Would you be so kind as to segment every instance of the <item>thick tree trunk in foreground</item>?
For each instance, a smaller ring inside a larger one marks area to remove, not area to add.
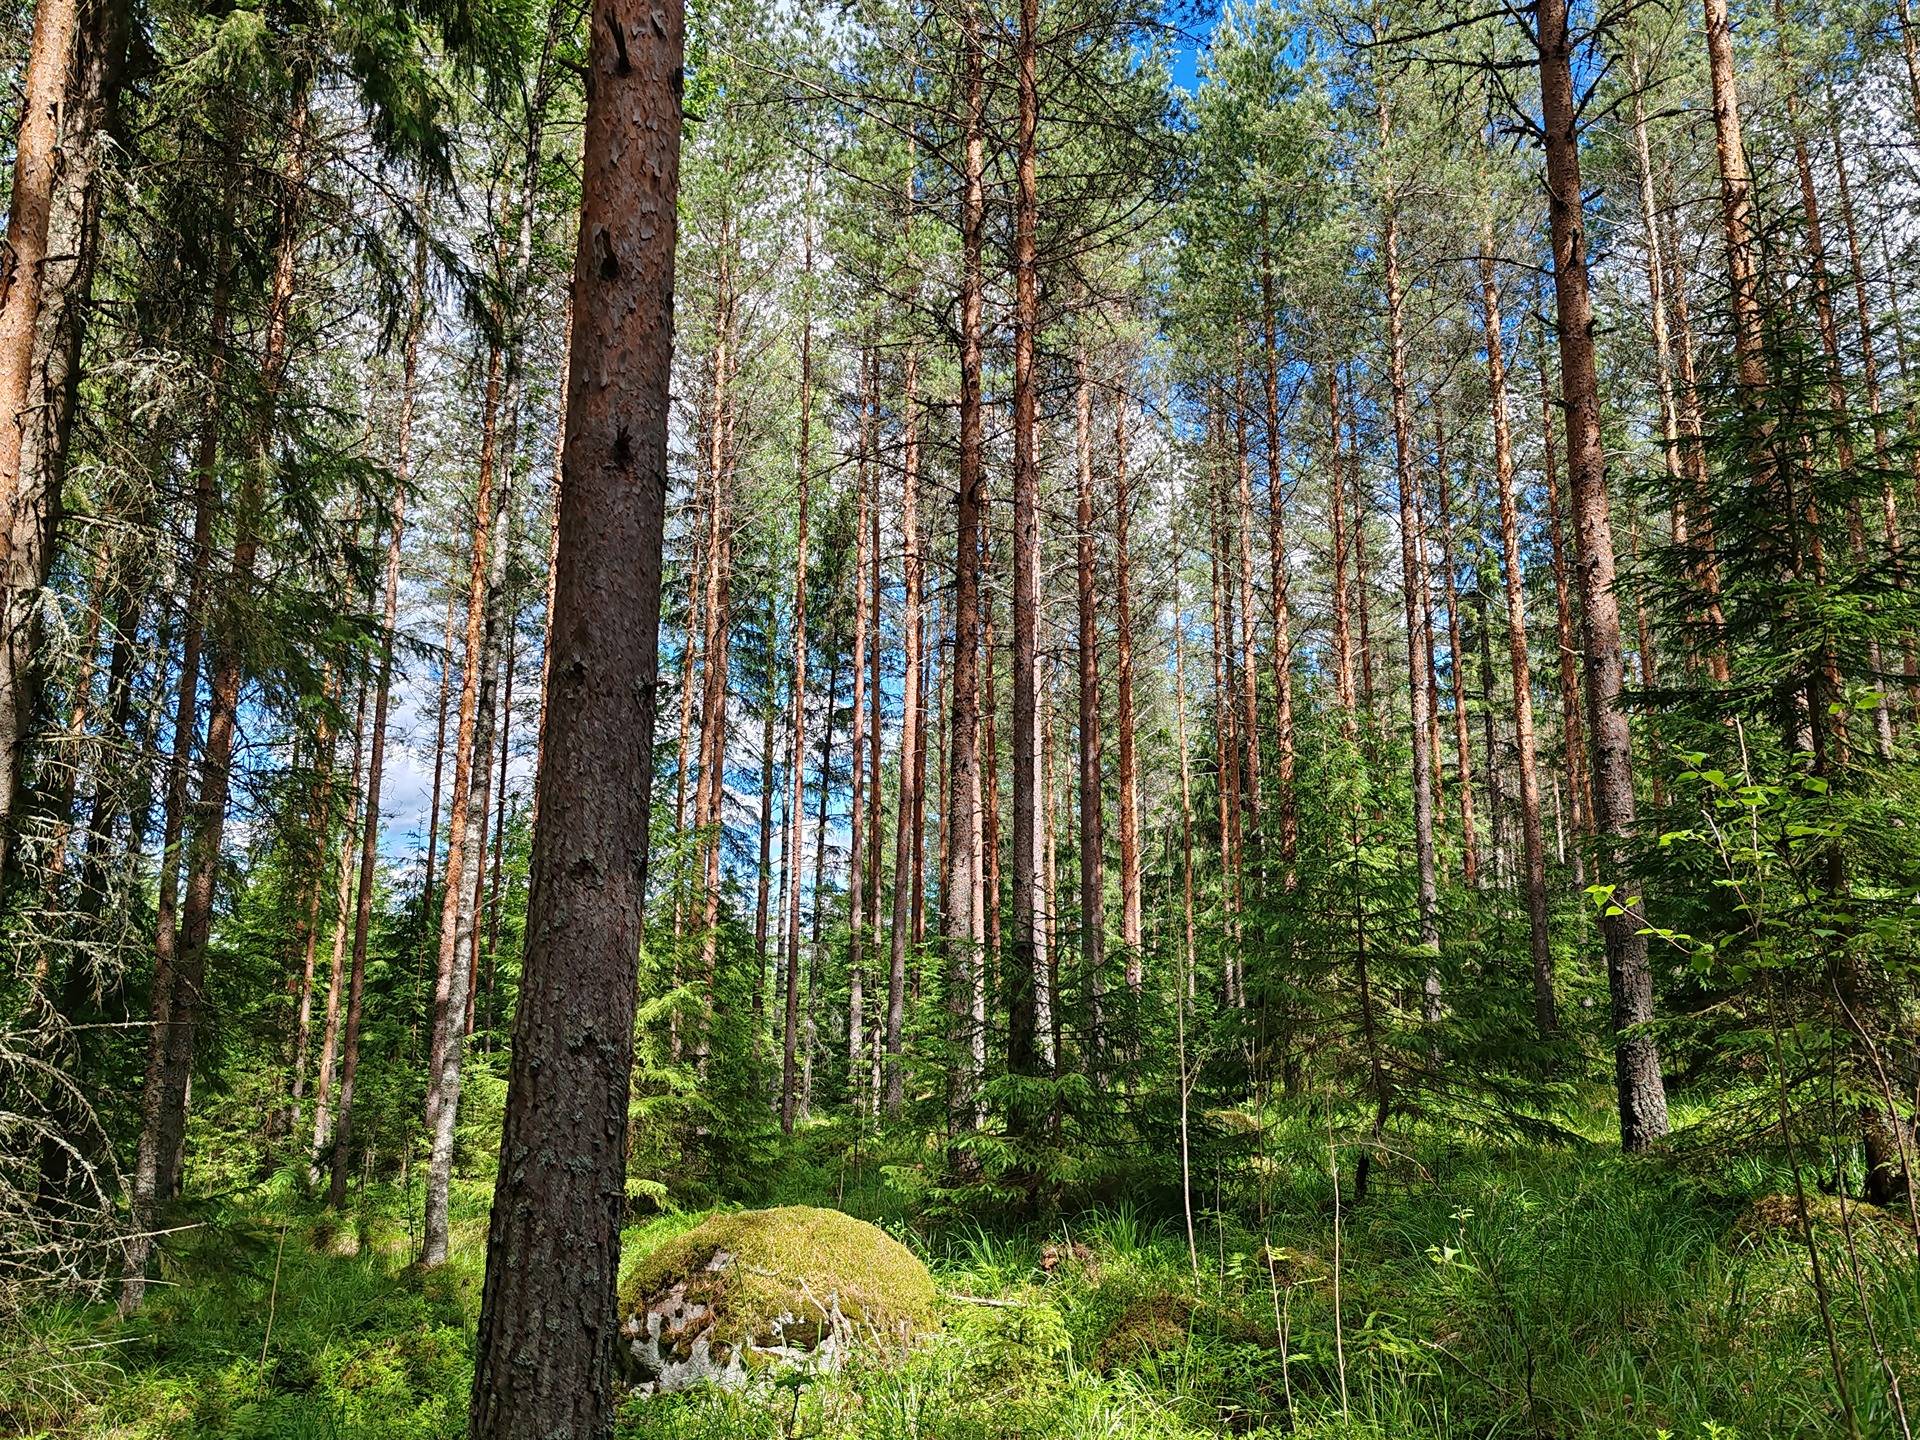
[[[13,865],[28,738],[37,701],[38,601],[53,560],[83,337],[97,255],[102,198],[99,179],[126,47],[127,0],[38,0],[25,74],[4,254],[0,259],[0,886]]]
[[[1600,424],[1575,104],[1566,0],[1542,0],[1536,15],[1562,386],[1567,412],[1568,465],[1578,551],[1593,757],[1595,818],[1602,845],[1603,880],[1622,901],[1641,895],[1626,864],[1625,847],[1635,822],[1629,728],[1621,700],[1625,670]],[[1616,1078],[1623,1149],[1642,1150],[1668,1131],[1667,1107],[1657,1047],[1647,1028],[1653,1018],[1652,977],[1640,908],[1631,914],[1602,915],[1616,1046]]]
[[[628,0],[616,0],[591,22],[580,237],[574,267],[575,314],[555,601],[553,692],[532,869],[526,947],[478,1337],[470,1434],[476,1440],[545,1440],[553,1436],[606,1437],[612,1426],[619,1223],[622,1218],[637,957],[645,883],[664,511],[683,39],[682,6],[668,0],[644,14]]]

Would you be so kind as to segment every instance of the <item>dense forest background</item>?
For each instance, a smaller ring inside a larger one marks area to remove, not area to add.
[[[1920,1098],[1920,611],[1916,611],[1920,41],[1906,4],[1399,5],[1293,0],[1154,8],[1115,0],[712,0],[687,15],[656,722],[592,788],[650,802],[625,1178],[628,1260],[715,1207],[806,1200],[880,1221],[935,1264],[952,1341],[908,1364],[777,1391],[634,1400],[619,1423],[635,1435],[1910,1435],[1904,1390],[1920,1363],[1913,1121]],[[5,582],[0,635],[0,1427],[31,1434],[455,1434],[464,1423],[478,1282],[528,952],[529,893],[540,814],[569,366],[617,380],[627,356],[571,349],[593,20],[577,3],[48,0],[7,10],[2,132],[16,135],[0,311]]]

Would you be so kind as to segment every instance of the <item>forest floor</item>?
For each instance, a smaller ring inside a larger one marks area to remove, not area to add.
[[[794,1141],[762,1201],[834,1204],[882,1223],[925,1257],[939,1286],[941,1330],[903,1359],[735,1394],[709,1390],[625,1402],[619,1435],[635,1440],[1001,1440],[1174,1440],[1219,1434],[1410,1437],[1773,1437],[1847,1434],[1833,1348],[1863,1437],[1900,1435],[1887,1377],[1920,1375],[1920,1282],[1911,1233],[1897,1216],[1852,1207],[1845,1231],[1832,1198],[1811,1196],[1835,1345],[1830,1345],[1785,1177],[1737,1160],[1708,1175],[1662,1160],[1629,1163],[1600,1144],[1543,1150],[1429,1132],[1376,1171],[1372,1195],[1335,1218],[1324,1144],[1303,1116],[1293,1149],[1270,1161],[1264,1227],[1199,1212],[1190,1254],[1183,1217],[1110,1207],[1035,1226],[933,1225],[909,1212],[880,1164],[848,1172],[831,1126]],[[451,1264],[427,1276],[410,1266],[418,1191],[373,1187],[343,1223],[331,1220],[284,1177],[198,1208],[199,1227],[175,1239],[168,1278],[133,1324],[118,1326],[105,1306],[46,1310],[0,1343],[0,1434],[102,1437],[453,1437],[462,1434],[484,1250],[485,1186],[461,1182]],[[698,1213],[676,1211],[627,1232],[629,1262],[697,1221]]]

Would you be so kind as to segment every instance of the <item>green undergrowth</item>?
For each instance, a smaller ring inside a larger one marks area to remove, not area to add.
[[[1673,1437],[1677,1440],[1843,1435],[1840,1400],[1793,1205],[1780,1178],[1737,1163],[1705,1178],[1583,1147],[1526,1152],[1435,1134],[1377,1173],[1372,1196],[1335,1216],[1324,1151],[1282,1147],[1237,1220],[1198,1208],[1190,1252],[1183,1218],[1118,1205],[1040,1224],[917,1226],[906,1205],[910,1145],[851,1176],[801,1144],[770,1184],[773,1197],[863,1211],[925,1259],[936,1281],[936,1326],[905,1357],[864,1359],[836,1376],[783,1379],[739,1394],[708,1390],[626,1401],[618,1422],[622,1440],[980,1440],[1174,1440],[1207,1435],[1422,1437]],[[484,1239],[484,1191],[472,1184],[456,1191],[454,1260],[430,1276],[411,1267],[413,1195],[375,1190],[337,1224],[283,1184],[198,1209],[199,1226],[173,1243],[166,1278],[137,1322],[121,1327],[105,1307],[49,1309],[0,1343],[0,1434],[107,1437],[451,1437],[461,1434]],[[1920,1373],[1920,1294],[1910,1233],[1900,1219],[1814,1197],[1815,1224],[1846,1387],[1865,1437],[1897,1435],[1884,1372]],[[633,1226],[626,1238],[628,1276],[710,1213],[674,1212]],[[1865,1295],[1885,1364],[1866,1328]]]

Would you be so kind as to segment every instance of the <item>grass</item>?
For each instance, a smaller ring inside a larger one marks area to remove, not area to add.
[[[903,1359],[862,1361],[839,1375],[730,1393],[709,1390],[626,1402],[619,1423],[624,1440],[821,1437],[825,1440],[1174,1440],[1224,1434],[1325,1437],[1634,1437],[1713,1440],[1842,1435],[1837,1388],[1795,1227],[1753,1200],[1780,1187],[1753,1165],[1702,1182],[1659,1162],[1630,1162],[1600,1149],[1522,1150],[1432,1133],[1341,1224],[1336,1327],[1333,1214],[1323,1155],[1304,1147],[1269,1173],[1263,1226],[1202,1213],[1196,1274],[1178,1220],[1115,1207],[1031,1231],[974,1224],[923,1234],[874,1168],[851,1184],[798,1157],[772,1185],[778,1197],[862,1210],[908,1241],[933,1269],[939,1329]],[[484,1235],[484,1190],[460,1186],[453,1262],[430,1277],[411,1269],[406,1196],[376,1190],[342,1230],[283,1187],[210,1207],[141,1318],[122,1328],[103,1309],[55,1308],[0,1344],[0,1433],[70,1437],[435,1437],[461,1434]],[[1880,1220],[1882,1235],[1857,1235],[1862,1286],[1893,1364],[1910,1382],[1920,1358],[1920,1286],[1905,1230]],[[1868,1437],[1898,1434],[1839,1232],[1821,1228],[1848,1391]],[[703,1217],[676,1213],[633,1228],[625,1238],[629,1270]]]

